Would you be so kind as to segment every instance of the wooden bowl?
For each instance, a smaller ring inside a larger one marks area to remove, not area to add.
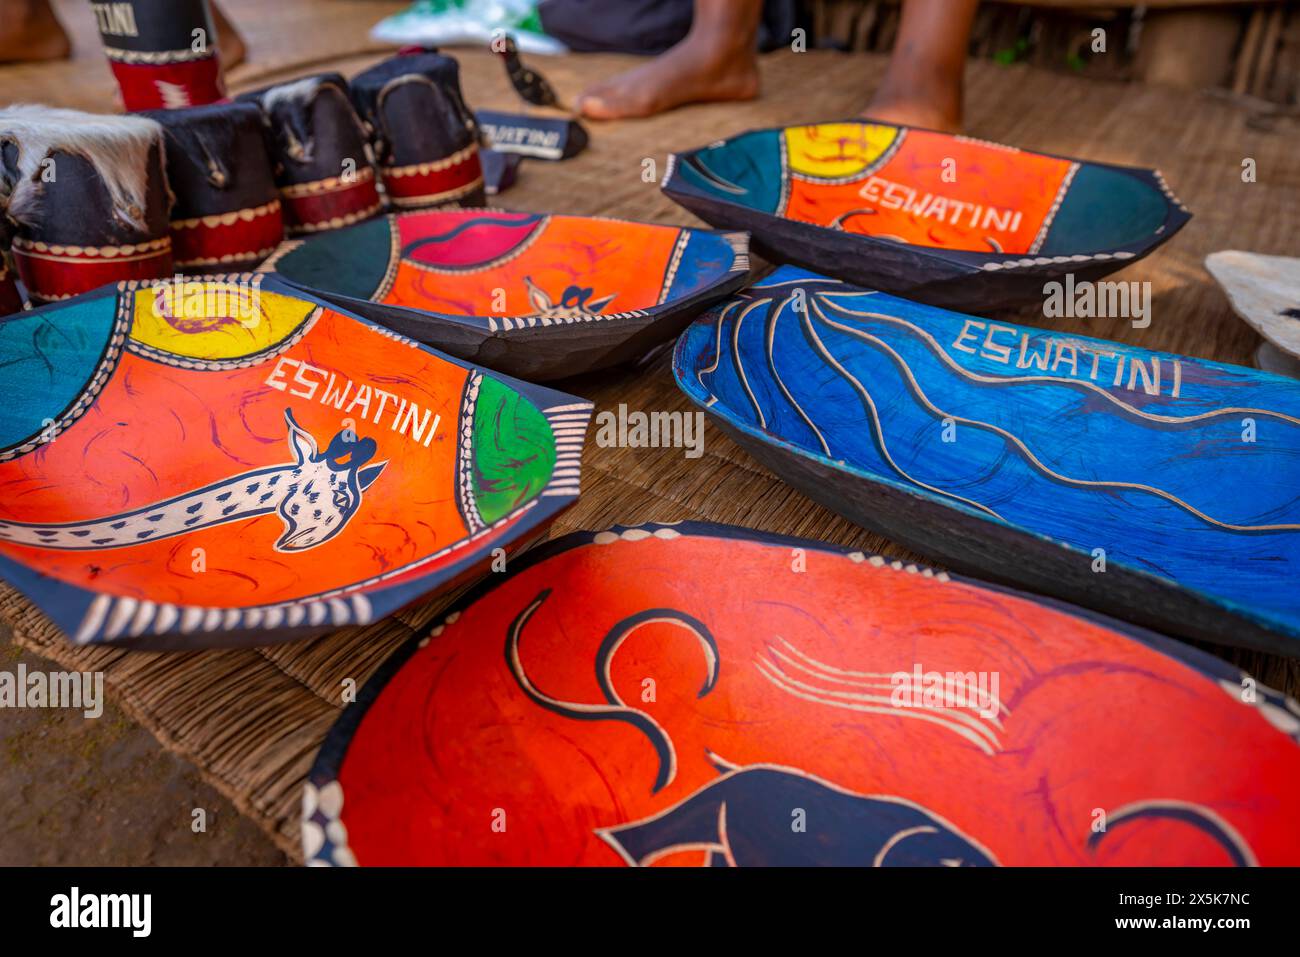
[[[672,157],[661,188],[672,198],[714,226],[751,231],[755,250],[770,261],[796,264],[830,276],[939,306],[983,310],[1042,300],[1044,284],[1072,273],[1077,280],[1095,280],[1144,256],[1173,235],[1190,217],[1158,172],[1068,159],[933,131],[855,121],[753,131]]]
[[[0,439],[0,575],[25,593],[76,642],[171,649],[278,642],[379,619],[412,601],[478,573],[490,560],[537,534],[578,495],[581,450],[591,403],[464,364],[258,274],[196,280],[126,283],[0,322],[0,357],[10,388]]]
[[[741,288],[748,274],[747,236],[590,217],[533,214],[474,209],[447,209],[396,214],[308,239],[288,242],[262,266],[291,283],[450,354],[531,381],[552,380],[632,360],[673,337],[701,310]]]
[[[335,725],[318,755],[304,794],[304,856],[310,864],[415,865],[1228,865],[1300,863],[1300,836],[1292,812],[1300,775],[1300,707],[1207,654],[1066,606],[829,545],[724,526],[684,524],[573,534],[535,549],[383,665]]]
[[[1256,370],[946,312],[786,267],[688,328],[675,349],[674,370],[679,387],[760,462],[813,499],[863,525],[965,572],[1039,591],[1171,633],[1285,654],[1300,654],[1300,451],[1300,382]]]

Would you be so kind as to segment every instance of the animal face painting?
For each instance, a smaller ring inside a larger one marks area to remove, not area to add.
[[[524,277],[531,306],[538,317],[555,318],[583,318],[598,315],[614,300],[616,293],[593,300],[591,298],[593,291],[591,287],[583,288],[573,285],[566,287],[559,303],[555,303],[550,295],[536,285],[530,277]]]
[[[362,501],[362,493],[373,484],[388,463],[368,464],[377,446],[372,438],[359,439],[348,430],[337,432],[323,453],[312,435],[298,425],[287,407],[284,415],[293,462],[242,473],[224,481],[133,510],[86,521],[46,525],[0,521],[0,540],[49,549],[87,550],[126,547],[276,512],[285,526],[274,547],[278,551],[299,551],[315,547],[336,536],[356,513]]]
[[[289,484],[284,497],[270,496],[279,502],[276,510],[286,528],[274,547],[285,551],[312,548],[332,538],[343,529],[361,504],[362,492],[371,486],[386,466],[386,462],[365,466],[375,453],[376,443],[372,438],[358,439],[348,429],[337,433],[323,453],[318,451],[315,439],[295,423],[290,412],[286,408],[286,419],[290,432],[290,442],[297,459],[287,477]],[[257,494],[257,484],[246,486],[246,495]]]
[[[731,770],[661,815],[596,832],[631,866],[651,866],[661,859],[692,850],[704,851],[703,866],[749,866],[775,862],[783,866],[918,866],[979,867],[997,865],[987,852],[924,809],[896,799],[856,795],[790,768],[750,766]],[[807,830],[797,827],[792,808],[816,818],[819,836],[830,840],[807,840]],[[790,819],[791,827],[771,827],[772,822]]]
[[[368,865],[737,866],[1242,865],[1300,863],[1300,838],[1291,811],[1300,781],[1300,706],[1270,691],[1243,702],[1240,671],[1158,637],[918,568],[729,527],[685,524],[574,535],[536,550],[379,673],[325,741],[306,796],[305,853],[309,861]],[[999,707],[943,696],[902,706],[893,702],[891,676],[918,663],[939,673],[999,675]]]

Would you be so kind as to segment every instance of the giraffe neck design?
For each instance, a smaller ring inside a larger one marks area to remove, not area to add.
[[[359,439],[346,430],[337,433],[322,453],[312,435],[297,425],[290,410],[285,410],[289,446],[295,458],[294,462],[252,470],[202,488],[126,512],[80,522],[56,524],[0,522],[0,541],[58,550],[92,550],[127,547],[277,512],[285,527],[275,546],[276,551],[298,551],[319,545],[339,534],[359,508],[363,493],[377,479],[387,462],[367,465],[377,446],[372,438]]]

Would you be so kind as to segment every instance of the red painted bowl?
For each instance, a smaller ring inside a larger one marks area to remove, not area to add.
[[[327,737],[304,792],[304,853],[310,864],[563,865],[1223,865],[1300,863],[1300,831],[1294,812],[1300,777],[1300,710],[1295,702],[1254,686],[1240,671],[1182,644],[1059,604],[828,546],[722,526],[681,525],[576,534],[541,547],[382,667]]]

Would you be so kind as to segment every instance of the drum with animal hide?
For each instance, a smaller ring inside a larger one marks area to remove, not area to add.
[[[270,134],[270,143],[288,231],[292,234],[317,232],[349,225],[378,213],[382,206],[365,130],[348,94],[348,85],[342,76],[330,72],[242,94],[238,99],[259,105]]]
[[[120,280],[161,278],[173,273],[172,245],[168,234],[169,187],[164,167],[163,128],[154,120],[139,116],[104,116],[40,106],[15,106],[0,111],[0,188],[5,214],[14,227],[13,252],[16,267],[30,298],[36,302],[59,300]]]
[[[236,271],[254,268],[276,248],[284,233],[279,193],[275,184],[260,110],[252,103],[216,104],[182,110],[158,110],[146,114],[161,124],[165,131],[168,181],[175,196],[170,225],[175,266],[182,271]]]
[[[458,65],[454,59],[430,51],[393,57],[352,78],[351,89],[358,111],[371,130],[376,157],[390,201],[395,207],[407,208],[460,202],[471,205],[483,202],[484,186],[476,121],[465,103],[460,89]]]
[[[192,106],[215,102],[225,97],[218,58],[216,35],[206,0],[129,0],[122,2],[91,4],[110,65],[121,91],[124,106],[128,111]]]

